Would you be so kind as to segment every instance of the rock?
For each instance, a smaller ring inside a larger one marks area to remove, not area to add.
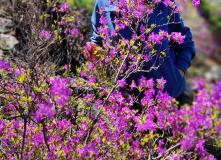
[[[20,43],[19,42],[14,36],[4,34],[0,34],[0,49],[5,50],[12,50],[16,44]]]
[[[0,50],[0,60],[4,59],[3,58],[3,52],[4,51]]]
[[[0,33],[7,33],[11,32],[12,28],[13,28],[13,24],[11,20],[10,19],[2,18],[0,16]]]
[[[210,71],[206,72],[205,74],[205,78],[207,81],[214,82],[221,81],[221,66],[212,66]]]

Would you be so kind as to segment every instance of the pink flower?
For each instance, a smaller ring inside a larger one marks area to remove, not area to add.
[[[148,9],[148,14],[152,14],[153,13],[153,9],[151,8]]]
[[[104,44],[105,48],[109,49],[110,47],[110,42],[108,41]]]
[[[131,88],[132,91],[134,89],[132,88],[137,88],[136,84],[134,80],[132,80],[132,82],[130,86]]]
[[[108,94],[108,88],[106,86],[103,91],[103,93],[106,97]]]
[[[182,157],[178,154],[173,154],[170,158],[170,160],[180,160],[181,158]]]
[[[105,13],[105,7],[101,7],[101,11],[100,9],[101,14]]]
[[[90,85],[91,83],[95,83],[96,82],[96,78],[95,77],[91,75],[89,78],[88,84]]]
[[[62,18],[61,23],[61,25],[65,25],[65,22]]]
[[[119,87],[124,88],[125,84],[126,86],[127,84],[123,78],[122,80],[118,80],[117,83],[121,86]]]
[[[116,57],[116,50],[115,49],[111,49],[109,53],[112,58]]]
[[[174,42],[178,42],[180,44],[184,43],[184,38],[185,40],[186,35],[182,36],[183,35],[179,32],[172,32],[169,38],[169,42],[171,38]]]
[[[203,158],[205,155],[206,151],[207,151],[204,147],[205,140],[200,140],[197,144],[195,150],[198,151],[198,152]]]
[[[145,34],[142,34],[140,37],[142,41],[145,41],[146,39]]]
[[[118,25],[119,29],[125,29],[126,25],[125,23],[119,23]]]
[[[193,0],[192,4],[193,6],[198,7],[200,3],[200,0]]]
[[[111,33],[112,38],[113,37],[117,35],[115,30],[114,29]]]
[[[158,151],[161,155],[162,154],[167,150],[163,148],[162,148],[164,144],[163,140],[161,140],[163,139],[159,140],[159,146]]]
[[[84,53],[85,52],[91,51],[91,47],[90,43],[87,43],[84,49]]]
[[[180,14],[180,8],[176,7],[175,11],[173,12],[176,13]]]
[[[157,81],[157,86],[161,91],[162,89],[163,91],[166,81],[163,77],[160,79],[155,80]]]
[[[46,39],[50,39],[51,38],[51,34],[47,31],[43,30],[40,32],[41,37]]]
[[[69,4],[66,2],[62,5],[61,6],[61,12],[66,12],[69,8]]]
[[[55,5],[52,11],[58,12],[58,10],[56,6]]]
[[[149,61],[149,55],[147,53],[145,56],[144,54],[144,59],[145,61]]]
[[[98,29],[98,33],[101,35],[104,35],[103,38],[105,40],[109,38],[108,32],[109,34],[109,29],[105,27],[100,26]]]
[[[92,64],[88,66],[89,71],[92,72],[94,71],[95,66],[96,65]]]
[[[83,42],[84,38],[84,35],[82,34],[80,34],[80,38]]]
[[[71,113],[71,109],[70,108],[66,108],[66,115],[69,115]]]
[[[134,15],[134,17],[138,19],[142,18],[143,14],[144,13],[136,10],[133,10],[132,15]]]
[[[67,35],[68,29],[67,27],[64,31],[65,35],[66,33]]]
[[[15,69],[15,75],[18,76],[22,74],[24,74],[25,69],[23,68],[17,68],[19,69]]]
[[[75,35],[76,37],[79,32],[78,29],[74,28],[71,30],[71,34]]]
[[[194,138],[196,137],[189,137],[191,136],[187,137],[187,138],[180,141],[181,146],[183,150],[186,150],[193,147],[194,145]]]
[[[43,118],[43,116],[45,116],[49,118],[49,119],[53,118],[51,117],[56,114],[56,111],[53,109],[51,108],[54,107],[50,104],[38,104],[39,108],[37,112],[35,113],[33,118],[37,120],[39,122],[41,122]]]
[[[57,104],[61,106],[62,108],[68,100],[70,95],[71,95],[72,91],[69,89],[67,85],[68,83],[67,79],[55,78],[51,81],[52,86],[53,85],[50,90],[51,93],[53,98],[58,95],[59,97],[57,99]]]
[[[99,22],[103,25],[104,25],[108,24],[108,20],[104,17],[102,15]]]
[[[155,3],[158,4],[162,2],[162,0],[155,0]]]
[[[160,29],[159,31],[159,35],[161,35],[167,37],[168,32],[165,31]]]
[[[49,152],[47,156],[47,159],[56,159],[56,157],[54,153],[53,152]]]
[[[114,23],[117,25],[119,20],[118,19],[115,15],[114,19]]]
[[[2,134],[2,132],[7,125],[4,119],[1,119],[0,122],[0,134]]]
[[[6,110],[14,110],[15,109],[14,105],[10,104],[11,105],[6,106]]]
[[[95,103],[97,107],[101,107],[102,105],[102,100],[98,100],[96,101],[95,102]]]
[[[154,44],[162,44],[162,41],[164,37],[162,35],[156,34],[153,32],[149,35],[148,40],[150,42],[154,42]]]
[[[140,32],[143,33],[147,30],[146,29],[144,25],[142,23],[140,27]]]
[[[163,2],[167,8],[170,4],[170,0],[164,0],[164,2]]]
[[[87,75],[85,71],[83,69],[80,73],[81,75],[81,77],[83,77]]]
[[[8,72],[9,73],[13,72],[12,71],[12,68],[9,62],[8,64],[6,61],[0,59],[0,71],[2,69]]]

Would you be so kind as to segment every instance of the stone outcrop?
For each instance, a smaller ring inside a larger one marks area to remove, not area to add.
[[[9,19],[4,18],[0,16],[0,59],[4,59],[4,57],[5,53],[9,53],[12,49],[13,50],[15,45],[19,43],[17,39],[13,36],[13,24],[11,20]]]
[[[0,48],[3,50],[12,50],[13,49],[15,45],[19,43],[17,39],[13,36],[9,34],[0,34],[0,45],[1,47]]]
[[[205,78],[207,81],[214,82],[221,81],[221,66],[211,66],[211,69],[209,71],[205,73]]]
[[[3,59],[3,52],[4,51],[0,50],[0,59]]]
[[[10,33],[13,27],[13,22],[9,19],[4,18],[0,17],[0,33],[4,33],[4,34],[6,33]]]

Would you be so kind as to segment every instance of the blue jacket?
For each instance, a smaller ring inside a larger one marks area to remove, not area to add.
[[[138,81],[143,74],[147,79],[152,78],[155,80],[163,77],[167,82],[164,89],[171,96],[175,98],[182,94],[186,88],[186,83],[185,76],[182,77],[177,68],[178,68],[186,72],[191,65],[191,61],[195,55],[196,51],[194,44],[192,40],[192,35],[190,29],[184,25],[184,24],[178,13],[173,14],[171,22],[175,22],[168,24],[168,20],[167,16],[170,15],[170,11],[169,7],[165,7],[164,3],[160,3],[156,8],[149,18],[148,24],[141,22],[144,26],[148,25],[149,28],[153,24],[160,25],[151,31],[158,34],[160,29],[166,31],[170,34],[172,32],[180,32],[184,35],[186,35],[185,42],[180,45],[176,43],[171,47],[168,46],[172,43],[165,40],[161,46],[161,51],[167,48],[167,55],[164,59],[164,61],[158,70],[154,70],[148,73],[143,73],[139,72],[132,75],[126,80],[129,85],[133,79],[138,85]],[[115,25],[112,22],[115,16],[115,7],[111,5],[109,0],[96,0],[95,5],[94,11],[92,17],[92,24],[94,31],[92,36],[91,41],[101,46],[102,46],[102,39],[98,32],[98,28],[102,25],[98,22],[101,16],[98,12],[100,11],[101,7],[105,7],[105,12],[103,16],[109,20],[108,26],[110,31],[114,30]],[[133,32],[127,27],[120,31],[121,35],[126,39],[132,39]],[[153,58],[150,62],[146,63],[145,69],[149,69],[151,65],[155,62]],[[154,50],[159,50],[160,46],[156,46]],[[158,14],[162,12],[164,14]],[[166,24],[168,25],[161,25]]]

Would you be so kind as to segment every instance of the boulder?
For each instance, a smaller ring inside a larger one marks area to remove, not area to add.
[[[11,31],[13,27],[13,22],[9,19],[4,18],[0,17],[0,33],[7,33],[11,32]]]
[[[0,34],[0,49],[5,50],[12,50],[16,44],[20,43],[19,42],[15,37],[7,34]]]
[[[210,70],[211,71],[206,72],[205,74],[205,78],[207,81],[214,82],[221,81],[221,66],[212,66]]]
[[[4,51],[0,50],[0,60],[4,59],[3,58],[3,52]]]

